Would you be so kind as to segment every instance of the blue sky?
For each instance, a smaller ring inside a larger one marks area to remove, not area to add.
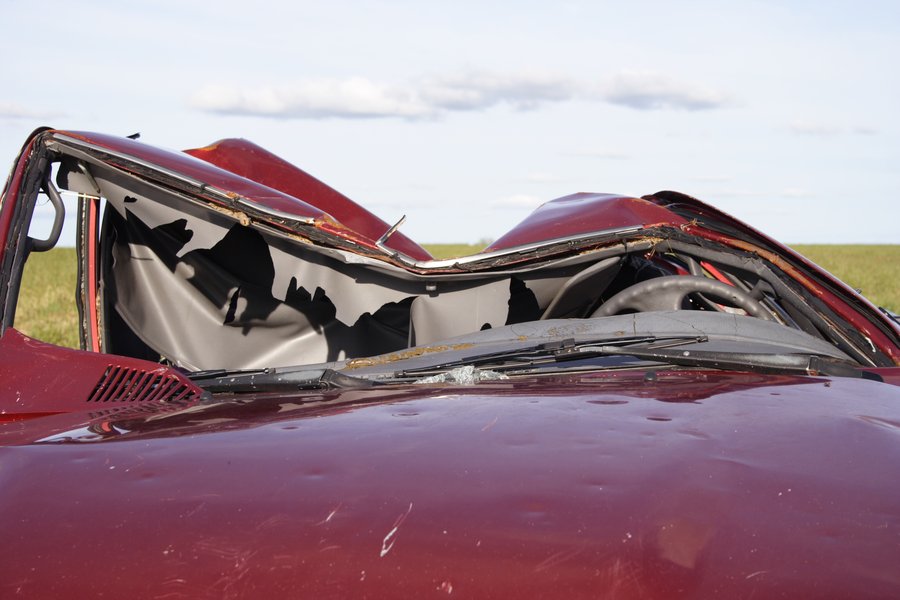
[[[541,202],[579,190],[641,195],[669,188],[699,197],[788,243],[900,243],[899,211],[894,200],[900,193],[900,2],[648,2],[285,2],[247,2],[178,0],[121,3],[0,0],[0,161],[8,167],[28,132],[41,125],[128,135],[140,131],[144,142],[176,149],[201,146],[225,137],[244,137],[272,150],[392,222],[407,214],[402,230],[419,242],[468,242],[499,237]]]

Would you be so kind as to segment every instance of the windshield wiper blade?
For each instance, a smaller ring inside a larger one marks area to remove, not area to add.
[[[195,373],[190,376],[191,380],[204,389],[210,392],[251,393],[258,392],[291,391],[310,389],[338,389],[374,387],[377,383],[368,379],[347,375],[330,368],[306,369],[290,368],[286,369],[265,369],[250,371],[207,371]]]
[[[528,367],[549,362],[557,362],[569,360],[579,360],[585,358],[585,349],[597,347],[598,342],[605,347],[614,348],[631,347],[636,344],[644,348],[662,348],[709,341],[706,335],[686,336],[660,336],[646,335],[581,341],[577,342],[573,338],[517,347],[500,351],[467,356],[463,358],[436,364],[394,371],[390,379],[413,378],[439,374],[461,366],[487,367],[499,371],[514,368]]]
[[[699,350],[678,350],[659,348],[623,348],[606,345],[581,348],[582,352],[602,356],[627,356],[671,365],[775,374],[797,374],[819,376],[850,377],[882,380],[879,376],[868,372],[845,360],[814,354],[797,354],[745,353]]]
[[[792,374],[863,378],[881,381],[879,376],[863,370],[849,361],[823,355],[804,353],[755,353],[685,349],[676,349],[672,347],[708,341],[707,336],[658,338],[653,336],[616,339],[614,343],[605,341],[599,344],[588,342],[576,343],[571,339],[461,359],[454,361],[395,372],[394,379],[414,378],[437,374],[464,365],[470,365],[507,374],[528,374],[535,367],[583,360],[603,356],[630,357],[638,360],[677,366],[694,367],[721,370],[746,371],[771,374]],[[609,367],[618,369],[623,366],[617,364]],[[582,363],[578,369],[588,368]],[[594,369],[604,365],[593,365]]]

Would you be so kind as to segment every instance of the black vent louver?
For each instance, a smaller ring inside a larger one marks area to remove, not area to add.
[[[194,399],[198,395],[197,390],[193,385],[171,374],[148,371],[111,365],[106,370],[88,398],[87,402],[101,403],[112,402],[169,402]]]

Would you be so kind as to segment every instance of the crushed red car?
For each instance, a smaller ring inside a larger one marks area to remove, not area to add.
[[[640,197],[580,193],[549,201],[480,254],[439,261],[397,229],[315,178],[250,142],[231,139],[179,154],[110,135],[45,129],[31,135],[13,166],[0,203],[0,311],[0,525],[5,553],[0,565],[0,596],[178,598],[413,597],[702,598],[716,597],[892,598],[900,595],[900,330],[896,317],[779,243],[697,199],[671,191]],[[31,255],[56,246],[66,217],[75,220],[81,350],[58,347],[23,335],[13,327],[24,265]],[[45,196],[55,210],[53,226],[45,239],[28,234],[37,201]],[[76,214],[66,215],[62,194],[78,194]]]

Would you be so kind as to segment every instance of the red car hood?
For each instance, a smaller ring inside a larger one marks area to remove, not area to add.
[[[0,438],[0,473],[12,485],[0,500],[6,558],[0,564],[3,597],[296,597],[421,597],[452,594],[467,597],[649,598],[770,597],[895,597],[900,589],[897,499],[900,495],[896,388],[864,380],[661,371],[656,379],[630,372],[452,388],[421,386],[267,397],[158,414],[60,415],[7,425]]]

